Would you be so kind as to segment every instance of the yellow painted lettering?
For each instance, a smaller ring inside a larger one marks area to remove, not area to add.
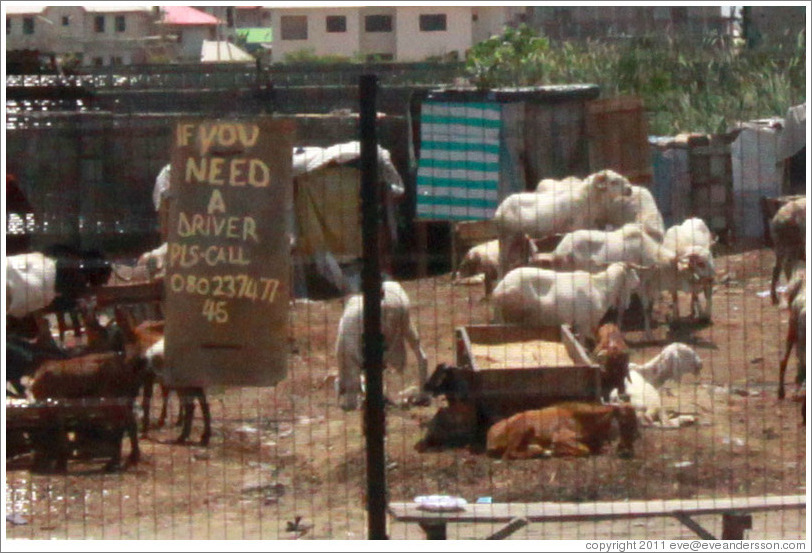
[[[270,181],[270,169],[261,159],[251,159],[249,163],[249,168],[248,183],[254,187],[265,187],[269,185]]]
[[[259,134],[259,126],[255,124],[249,125],[241,124],[239,127],[240,140],[245,146],[250,147],[254,146],[258,140]]]
[[[206,172],[207,160],[203,158],[188,157],[186,163],[185,177],[184,182],[188,183],[197,182],[205,182],[206,178]]]
[[[177,145],[182,147],[189,145],[193,132],[194,125],[186,123],[187,124],[179,124],[177,127]]]
[[[253,239],[254,242],[259,243],[259,240],[256,233],[256,221],[251,217],[248,216],[244,218],[243,231],[243,240],[248,240],[249,237]]]
[[[246,184],[245,175],[245,166],[248,160],[242,158],[231,159],[229,174],[229,185],[234,186],[243,186]]]
[[[205,155],[208,153],[217,135],[218,125],[215,124],[210,126],[202,125],[199,127],[200,149],[200,154]]]
[[[214,185],[221,185],[225,184],[222,173],[223,173],[224,158],[213,157],[209,160],[208,183]]]
[[[211,195],[208,205],[207,209],[207,213],[212,214],[216,212],[225,213],[226,209],[225,203],[220,190],[214,189]]]

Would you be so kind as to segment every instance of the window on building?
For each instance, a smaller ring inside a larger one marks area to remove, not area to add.
[[[94,26],[95,32],[99,33],[103,33],[105,30],[105,18],[102,14],[94,18]]]
[[[126,30],[126,20],[124,15],[120,15],[115,17],[115,28],[116,32],[125,32]]]
[[[102,57],[93,57],[92,62],[93,66],[100,67],[104,66],[104,58]]]
[[[113,65],[123,65],[123,58],[120,56],[111,56],[110,60],[110,64]]]
[[[326,32],[331,33],[341,33],[346,32],[346,16],[326,16]]]
[[[307,16],[283,16],[280,18],[281,36],[281,40],[306,40],[308,37],[307,20]]]
[[[421,14],[419,17],[419,28],[421,32],[442,31],[446,31],[447,27],[446,14]]]
[[[392,17],[388,15],[370,15],[365,17],[365,32],[392,32]]]
[[[34,34],[35,30],[35,21],[33,17],[24,17],[23,20],[23,34],[30,35]]]
[[[62,26],[66,26],[65,27],[70,25],[70,16],[62,16],[61,20]]]
[[[11,19],[10,18],[6,18],[6,33],[7,35],[10,34],[12,27]]]

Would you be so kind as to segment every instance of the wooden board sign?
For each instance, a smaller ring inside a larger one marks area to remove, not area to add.
[[[245,120],[188,120],[177,123],[173,141],[165,297],[167,377],[172,385],[199,386],[218,385],[271,386],[286,377],[288,346],[288,307],[290,295],[290,219],[292,211],[292,122],[268,118]]]

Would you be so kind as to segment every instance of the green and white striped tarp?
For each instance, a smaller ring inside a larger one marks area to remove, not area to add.
[[[501,107],[498,103],[425,102],[422,107],[421,124],[421,146],[417,177],[417,218],[427,220],[474,220],[491,219],[499,204]]]

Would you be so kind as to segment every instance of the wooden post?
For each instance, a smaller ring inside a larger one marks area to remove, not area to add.
[[[447,523],[440,521],[442,522],[420,522],[419,524],[426,536],[427,540],[447,540]]]
[[[744,540],[744,530],[752,529],[752,515],[742,513],[738,511],[723,513],[723,521],[722,540]]]
[[[428,239],[427,222],[423,221],[418,221],[415,223],[417,236],[417,249],[418,257],[417,276],[420,278],[425,278],[428,273]]]

